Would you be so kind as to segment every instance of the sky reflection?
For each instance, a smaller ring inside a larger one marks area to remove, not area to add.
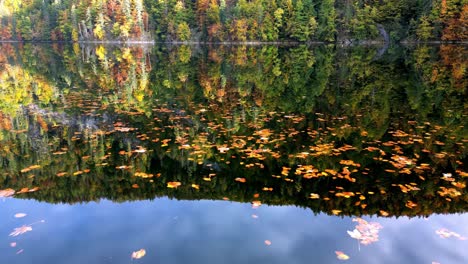
[[[5,263],[132,263],[131,253],[142,248],[146,249],[147,255],[141,259],[132,261],[140,263],[339,263],[334,251],[339,250],[350,256],[348,263],[430,263],[434,261],[442,263],[464,263],[468,260],[467,241],[454,238],[441,239],[434,231],[445,228],[465,236],[468,234],[468,226],[460,224],[468,222],[468,214],[454,215],[434,215],[428,218],[387,218],[365,217],[369,221],[375,221],[382,225],[379,242],[369,245],[361,245],[347,234],[346,230],[353,230],[356,223],[352,219],[323,215],[315,215],[309,210],[288,206],[264,206],[254,209],[248,204],[225,201],[180,201],[165,199],[150,201],[115,203],[106,200],[96,203],[69,205],[56,205],[16,199],[3,199],[0,208],[0,214],[2,219],[0,251]],[[9,233],[16,227],[43,219],[47,222],[34,224],[32,231],[16,237],[8,237]],[[27,213],[26,217],[19,219],[14,218],[14,214],[19,212]],[[16,248],[9,247],[11,242],[17,242]],[[264,244],[265,239],[273,243],[269,246]],[[23,248],[23,253],[15,254]],[[256,220],[251,214],[257,215]]]

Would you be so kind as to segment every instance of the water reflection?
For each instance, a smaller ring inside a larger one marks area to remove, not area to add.
[[[306,47],[246,46],[206,48],[179,46],[166,48],[85,46],[14,46],[6,44],[1,46],[1,140],[2,188],[16,191],[15,197],[58,203],[73,203],[106,198],[118,202],[167,196],[179,199],[209,199],[309,207],[312,211],[338,215],[426,216],[436,213],[465,212],[467,199],[464,163],[466,158],[466,76],[461,69],[466,65],[466,48],[458,46],[419,47],[414,50],[397,48],[380,58],[372,48],[336,49],[332,46]]]
[[[340,249],[350,257],[349,263],[430,263],[434,261],[442,263],[463,263],[468,257],[465,249],[467,241],[439,238],[434,231],[440,228],[449,228],[468,235],[467,225],[461,225],[468,220],[467,215],[455,216],[433,216],[426,218],[371,218],[366,220],[379,222],[383,227],[379,235],[379,242],[366,246],[359,244],[345,232],[354,228],[355,223],[349,218],[339,218],[322,214],[314,215],[308,210],[285,206],[281,207],[264,206],[254,210],[247,204],[219,201],[174,201],[163,198],[153,202],[127,202],[118,204],[108,201],[97,203],[66,205],[53,205],[22,200],[14,200],[2,204],[0,211],[3,223],[0,232],[6,234],[19,225],[42,219],[47,221],[43,224],[34,226],[33,231],[16,238],[9,237],[0,247],[4,263],[36,263],[131,263],[130,253],[143,247],[148,254],[137,262],[146,263],[284,263],[307,263],[311,261],[322,263],[334,263],[338,261],[334,252]],[[18,211],[27,211],[29,215],[21,219],[15,219],[11,216]],[[13,249],[7,244],[16,240],[17,246]],[[271,241],[270,247],[264,244],[265,239]],[[20,249],[25,250],[20,254],[15,254]],[[255,220],[251,214],[259,215]]]

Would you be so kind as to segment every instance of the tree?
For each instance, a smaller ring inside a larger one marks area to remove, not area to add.
[[[190,40],[191,34],[190,28],[186,22],[181,22],[177,27],[177,35],[178,39],[182,41],[186,41]]]
[[[419,40],[421,40],[425,41],[431,38],[432,37],[432,33],[434,29],[434,28],[431,24],[427,16],[423,16],[420,20],[421,21],[417,29],[416,34]]]

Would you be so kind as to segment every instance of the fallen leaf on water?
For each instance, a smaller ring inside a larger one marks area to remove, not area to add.
[[[168,188],[176,188],[182,185],[181,184],[180,182],[168,182],[167,185]]]
[[[381,210],[379,211],[381,215],[385,217],[389,215],[389,213],[383,210]]]
[[[191,187],[195,189],[199,190],[199,185],[195,184],[192,184]]]
[[[408,200],[405,205],[407,207],[411,209],[412,209],[417,206],[417,204],[409,200]]]
[[[269,246],[273,243],[269,240],[266,240],[264,241],[265,245]]]
[[[449,230],[445,228],[441,228],[441,229],[436,230],[436,235],[437,233],[440,237],[445,239],[446,238],[454,237],[460,240],[466,240],[467,238],[462,236],[459,234],[455,232]]]
[[[21,249],[17,251],[16,254],[20,254],[25,250]]]
[[[319,199],[320,197],[320,195],[315,193],[310,193],[310,194],[309,198],[312,199]]]
[[[341,213],[342,211],[343,210],[338,210],[334,209],[336,210],[332,210],[332,213],[335,215],[337,215]]]
[[[15,191],[12,189],[7,189],[3,190],[0,190],[0,198],[10,197],[10,196],[14,195]]]
[[[39,165],[32,165],[32,166],[25,168],[20,171],[21,173],[25,173],[35,169],[38,169],[42,167]]]
[[[364,245],[368,245],[378,241],[379,239],[378,234],[379,236],[379,231],[382,227],[379,223],[375,222],[368,222],[365,220],[360,218],[356,218],[352,220],[359,223],[353,231],[347,231],[347,232],[352,238],[357,239],[360,243]]]
[[[13,216],[16,218],[22,218],[26,216],[28,214],[22,213],[18,213]]]
[[[245,183],[246,181],[246,179],[244,178],[235,178],[235,181],[242,182],[240,183]]]
[[[338,259],[341,260],[348,260],[350,257],[344,253],[340,251],[335,251],[336,254]]]
[[[133,183],[132,188],[136,188],[134,189],[139,188],[139,185],[138,184],[134,184]]]
[[[31,189],[30,188],[28,192],[34,192],[40,189],[38,188],[40,187],[35,187]]]
[[[252,207],[255,208],[256,208],[260,207],[262,203],[259,201],[253,201],[252,203]]]
[[[360,232],[356,229],[352,230],[354,231],[350,231],[348,230],[347,232],[350,236],[351,237],[355,239],[359,239],[358,240],[362,238],[362,236]]]
[[[10,242],[10,247],[16,247],[17,245],[17,243],[16,242],[12,242],[11,244]]]
[[[132,259],[139,259],[145,256],[146,254],[146,250],[144,249],[140,249],[140,250],[133,252],[131,256]]]
[[[8,235],[11,236],[15,237],[19,235],[23,234],[27,232],[32,231],[32,227],[28,225],[24,225],[20,227],[13,229],[15,230]]]
[[[254,214],[250,216],[252,216],[252,218],[257,219],[258,217],[258,216]]]
[[[23,188],[17,192],[15,193],[18,194],[25,193],[29,192],[29,188],[25,187],[26,188]]]

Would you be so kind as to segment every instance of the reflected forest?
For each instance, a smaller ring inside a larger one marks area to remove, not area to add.
[[[166,197],[187,200],[227,200],[261,205],[293,205],[332,215],[427,216],[433,214],[466,212],[468,203],[466,162],[468,140],[467,115],[467,94],[468,80],[466,72],[468,53],[466,46],[443,46],[392,47],[384,54],[377,48],[363,46],[344,48],[332,46],[223,46],[205,47],[184,45],[161,47],[146,46],[66,45],[4,44],[0,46],[0,172],[1,197],[14,196],[20,199],[32,199],[54,203],[77,203],[107,199],[118,202]]]

